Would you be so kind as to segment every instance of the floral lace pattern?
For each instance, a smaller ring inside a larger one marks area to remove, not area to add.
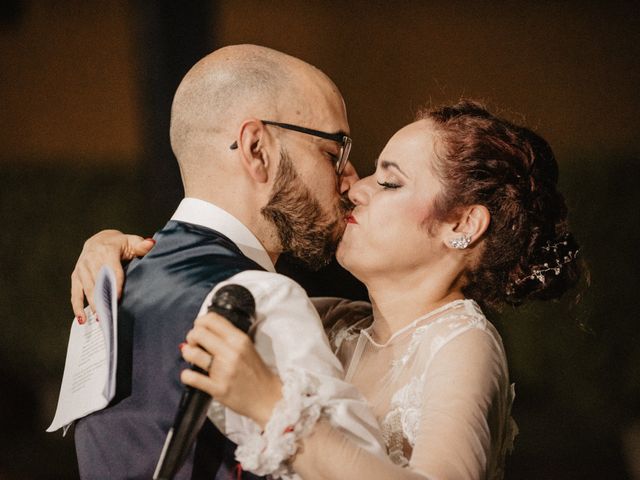
[[[334,346],[334,350],[338,350],[344,341],[353,341],[358,338],[360,331],[355,325],[350,327],[338,330],[332,330],[328,335],[330,343]]]
[[[514,394],[513,384],[508,384],[508,373],[501,340],[495,329],[488,321],[477,304],[469,300],[456,300],[421,317],[397,331],[385,343],[379,343],[375,339],[371,316],[364,318],[351,318],[349,323],[335,324],[329,335],[330,341],[347,369],[347,380],[352,381],[364,391],[378,418],[389,457],[396,464],[403,467],[409,466],[421,425],[429,366],[442,348],[462,333],[473,330],[483,331],[487,333],[486,339],[496,353],[493,358],[501,372],[496,379],[501,378],[500,399],[494,406],[496,418],[499,423],[492,424],[492,431],[497,435],[487,452],[486,478],[493,480],[504,478],[504,457],[512,448],[517,427],[510,415]]]
[[[404,355],[397,359],[392,362],[392,368],[401,368],[406,365],[409,360],[415,353],[420,343],[421,338],[429,326],[425,326],[417,328],[412,336],[409,346],[406,351]]]
[[[283,374],[282,398],[276,405],[270,419],[262,433],[256,424],[253,432],[247,432],[240,441],[235,453],[236,460],[242,464],[243,468],[261,476],[268,475],[274,478],[296,479],[300,478],[290,468],[287,462],[297,451],[299,440],[310,433],[325,408],[327,400],[320,395],[318,385],[302,370],[291,369]]]
[[[417,377],[395,393],[391,401],[391,409],[381,422],[381,427],[388,453],[392,461],[401,466],[409,465],[409,459],[405,456],[405,452],[412,449],[415,444],[420,417],[420,411],[423,389],[423,379]]]

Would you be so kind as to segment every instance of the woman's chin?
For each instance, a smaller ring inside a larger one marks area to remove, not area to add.
[[[343,241],[339,241],[336,251],[335,257],[339,265],[346,269],[347,269],[347,267],[344,262],[344,256],[345,258],[344,252],[345,248],[343,246]]]
[[[353,249],[348,247],[348,243],[343,240],[338,244],[336,252],[336,259],[340,266],[349,271],[353,274],[351,270],[354,266],[353,257]]]
[[[361,269],[358,267],[358,263],[354,255],[355,253],[352,248],[347,247],[342,241],[338,246],[336,253],[336,259],[339,265],[343,268],[350,272],[352,275],[360,280],[359,273]]]

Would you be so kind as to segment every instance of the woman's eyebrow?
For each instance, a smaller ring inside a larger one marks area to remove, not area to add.
[[[407,175],[399,166],[396,162],[388,160],[376,159],[375,163],[376,169],[379,165],[383,170],[387,170],[392,168],[397,170],[399,172],[404,176],[407,177]]]

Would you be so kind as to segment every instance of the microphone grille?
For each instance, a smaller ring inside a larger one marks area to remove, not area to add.
[[[211,306],[218,310],[226,311],[239,310],[249,317],[253,317],[255,314],[255,301],[253,296],[248,289],[240,285],[234,284],[230,284],[219,289],[213,297]]]

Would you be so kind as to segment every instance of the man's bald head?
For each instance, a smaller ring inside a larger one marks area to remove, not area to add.
[[[237,45],[219,49],[201,60],[189,71],[179,86],[173,101],[170,132],[172,148],[179,162],[185,186],[202,174],[202,167],[217,159],[234,140],[233,136],[243,119],[250,117],[308,123],[312,121],[313,110],[320,102],[341,104],[342,100],[338,90],[328,77],[314,67],[296,58],[268,48],[251,45]]]

